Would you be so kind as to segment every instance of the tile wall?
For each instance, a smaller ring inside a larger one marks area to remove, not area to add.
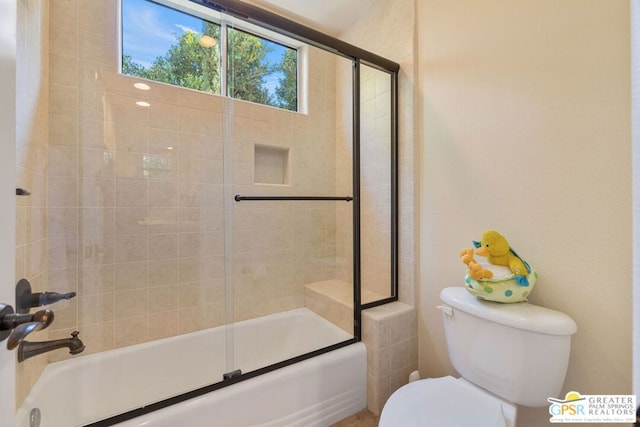
[[[360,158],[361,168],[360,175],[361,229],[361,280],[363,291],[372,292],[378,295],[377,299],[390,297],[390,235],[391,177],[390,156],[391,150],[390,131],[391,127],[390,108],[390,75],[363,64],[360,73],[360,94],[361,98],[360,131]],[[338,98],[338,122],[336,142],[339,162],[345,164],[352,161],[351,143],[352,139],[352,100],[350,95],[352,86],[351,76],[346,72],[353,66],[349,63],[337,63],[338,76],[349,76],[349,79],[339,77],[337,81],[338,93],[349,94]],[[347,215],[338,215],[337,234],[346,238],[339,239],[338,255],[345,260],[352,256],[352,219]],[[352,185],[351,169],[347,167],[337,168],[337,186],[350,192]],[[342,269],[337,276],[346,283],[352,283],[352,269]]]
[[[418,368],[418,348],[416,313],[415,307],[399,301],[368,309],[362,312],[362,340],[367,349],[367,409],[379,416],[386,401],[393,391],[406,383],[410,373]],[[346,331],[353,330],[353,288],[341,280],[327,280],[306,285],[305,302],[307,307]],[[362,298],[364,302],[369,302],[371,298],[378,299],[379,295],[363,288]]]
[[[362,315],[362,339],[367,347],[367,408],[376,415],[380,414],[389,396],[396,390],[408,382],[409,374],[418,368],[418,348],[416,310],[413,306],[400,302],[396,302],[365,310]]]
[[[414,0],[382,0],[376,2],[367,12],[344,33],[340,35],[341,39],[400,63],[398,86],[399,194],[399,302],[363,311],[363,341],[367,345],[368,361],[368,409],[376,414],[380,413],[387,399],[397,388],[407,383],[409,373],[417,367],[416,296],[416,249],[415,192],[414,177],[416,169],[414,131],[417,125],[414,121],[414,92],[416,88],[414,82]],[[373,223],[384,217],[372,215]],[[375,284],[376,276],[367,278]],[[371,94],[371,99],[376,99],[375,90]],[[376,254],[372,252],[371,260],[376,260]],[[363,287],[369,286],[363,279]],[[374,186],[375,182],[363,184]]]
[[[399,150],[398,154],[399,168],[399,289],[399,300],[413,306],[415,300],[416,278],[416,268],[415,261],[416,245],[415,236],[417,232],[415,218],[415,179],[416,167],[414,140],[414,129],[417,125],[414,121],[414,92],[417,88],[414,82],[415,77],[414,68],[414,0],[379,0],[343,33],[338,36],[348,42],[394,61],[400,64],[398,84],[398,104]]]
[[[391,296],[390,284],[391,270],[391,136],[391,78],[389,74],[364,65],[361,70],[361,204],[362,289],[376,292],[383,298]]]
[[[18,275],[28,277],[37,289],[78,293],[77,298],[55,304],[56,320],[46,333],[49,338],[62,338],[77,329],[87,348],[84,355],[303,306],[305,283],[339,278],[351,282],[351,204],[338,202],[253,202],[233,202],[233,195],[288,194],[351,195],[350,109],[351,91],[337,92],[335,87],[348,87],[351,77],[351,62],[312,47],[306,52],[308,111],[304,115],[151,82],[145,92],[132,87],[139,80],[118,74],[117,0],[53,0],[41,3],[31,1],[23,13],[39,17],[33,28],[24,27],[24,39],[33,41],[24,64],[34,75],[31,99],[38,99],[20,114],[28,131],[20,135],[18,164],[27,186],[38,191],[18,206]],[[255,184],[255,144],[288,151],[288,185]],[[70,357],[62,350],[19,364],[18,405],[46,363]],[[136,105],[137,100],[148,102],[147,108]],[[39,67],[32,67],[34,59],[40,58]]]
[[[147,81],[151,89],[142,91],[132,86],[138,79],[118,74],[117,0],[52,0],[51,5],[50,93],[49,206],[49,265],[52,289],[57,291],[78,290],[78,297],[61,305],[51,336],[65,336],[78,328],[89,353],[165,337],[223,324],[228,318],[225,303],[233,302],[232,318],[239,320],[303,306],[303,285],[309,281],[327,279],[335,276],[335,202],[302,204],[282,203],[232,202],[233,194],[333,194],[335,187],[335,68],[333,55],[312,48],[308,49],[308,114],[294,113]],[[254,184],[254,144],[290,150],[290,185]],[[50,361],[68,356],[51,352]],[[141,108],[135,102],[144,101],[151,105]],[[233,166],[225,171],[224,161]],[[226,222],[232,231],[224,233]]]

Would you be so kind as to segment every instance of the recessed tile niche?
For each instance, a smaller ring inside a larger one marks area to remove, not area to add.
[[[290,149],[285,147],[281,147],[258,144],[254,144],[254,182],[257,184],[269,184],[286,185],[290,184],[289,161],[289,155]]]

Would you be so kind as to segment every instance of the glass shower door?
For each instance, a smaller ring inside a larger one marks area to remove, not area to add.
[[[157,405],[173,404],[194,390],[211,391],[240,374],[267,370],[356,341],[356,280],[354,184],[354,61],[319,48],[292,42],[248,24],[237,25],[216,11],[191,2],[164,0],[78,1],[52,0],[20,9],[30,15],[19,37],[39,36],[42,43],[20,43],[23,64],[46,64],[18,82],[34,92],[24,99],[24,121],[34,125],[18,147],[18,154],[35,155],[35,162],[18,163],[34,191],[30,203],[18,206],[18,274],[31,280],[37,290],[78,293],[75,298],[55,304],[55,322],[33,340],[65,339],[77,330],[87,349],[74,358],[65,351],[54,351],[20,362],[18,399],[28,413],[41,396],[60,398],[46,403],[66,417],[57,425],[84,425],[131,411],[131,418]],[[247,97],[236,81],[223,79],[219,74],[239,69],[232,55],[223,55],[220,46],[251,33],[287,46],[282,52],[289,61],[295,48],[298,67],[295,92],[289,84],[276,91],[277,80],[266,80],[267,102]],[[207,73],[184,71],[190,78],[172,81],[161,65],[193,52]],[[144,30],[127,36],[124,26],[141,29],[139,16],[155,17],[164,37]],[[133,47],[160,47],[145,58]],[[55,393],[48,384],[63,384]]]
[[[229,133],[225,138],[226,152],[231,153],[232,176],[228,182],[227,201],[231,198],[230,237],[232,244],[232,263],[234,339],[234,369],[245,373],[262,369],[351,340],[354,336],[353,273],[352,133],[352,61],[304,44],[297,49],[300,81],[298,112],[237,100],[230,100]],[[332,290],[334,296],[342,299],[332,310],[331,322],[325,318],[328,310],[319,310],[317,289]]]
[[[392,118],[394,117],[394,82],[392,74],[362,63],[360,70],[360,106],[361,160],[360,177],[361,199],[362,283],[361,296],[363,305],[384,301],[397,297],[397,168],[397,151]]]
[[[80,356],[58,349],[18,363],[19,381],[18,403],[40,396],[59,399],[48,403],[70,418],[50,422],[54,425],[83,425],[139,408],[221,381],[226,370],[225,326],[226,322],[224,164],[223,128],[226,124],[223,113],[224,99],[219,95],[122,73],[128,45],[120,46],[121,22],[135,25],[136,7],[152,7],[151,13],[169,19],[165,50],[151,54],[162,58],[191,33],[172,34],[178,24],[187,28],[193,20],[152,1],[121,2],[71,1],[31,2],[23,21],[33,26],[18,35],[26,40],[39,34],[42,43],[21,43],[24,63],[49,64],[19,83],[44,93],[31,105],[31,98],[23,98],[25,121],[36,124],[17,152],[38,155],[23,171],[34,195],[17,213],[23,228],[18,250],[22,255],[17,273],[31,281],[36,290],[77,293],[77,297],[51,306],[56,318],[48,329],[29,338],[34,341],[64,339],[77,330],[86,348]],[[158,37],[145,41],[144,32],[136,35],[139,46],[159,48]],[[44,375],[65,370],[49,383]],[[50,383],[60,388],[46,390]],[[137,63],[147,69],[149,63]]]

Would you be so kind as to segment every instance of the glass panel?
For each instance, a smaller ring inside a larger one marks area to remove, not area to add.
[[[147,0],[122,0],[122,74],[135,76],[188,88],[220,94],[220,25],[205,20]]]
[[[52,425],[81,425],[157,402],[222,380],[226,370],[225,323],[226,308],[223,146],[222,133],[226,125],[222,96],[120,74],[118,64],[118,2],[74,2],[86,19],[78,28],[69,28],[69,20],[63,18],[67,2],[52,2],[50,24],[53,48],[51,56],[50,96],[48,194],[48,273],[50,290],[62,292],[77,291],[78,297],[52,306],[57,318],[47,330],[49,339],[65,338],[76,329],[86,348],[78,357],[61,350],[37,357],[46,363],[74,357],[72,368],[50,383],[59,384],[64,377],[63,394],[49,389],[48,395],[64,394],[77,410],[59,411],[66,419],[46,421]],[[159,28],[165,34],[164,17],[132,7],[149,3],[123,0],[131,17],[137,18],[150,33]],[[78,34],[81,47],[65,54],[55,34]],[[79,72],[66,73],[71,54]],[[51,363],[46,375],[63,370],[63,365]],[[182,41],[196,33],[176,28]],[[198,22],[170,21],[197,29]],[[150,43],[140,34],[142,44]]]
[[[390,74],[362,64],[361,69],[361,119],[360,123],[361,137],[361,252],[361,271],[362,277],[361,298],[363,304],[392,297],[391,250],[391,211],[392,201],[391,178],[391,79]]]
[[[43,264],[41,287],[58,292],[77,291],[77,298],[55,304],[56,321],[37,340],[62,339],[77,329],[86,348],[79,356],[58,349],[19,365],[21,400],[33,389],[26,411],[40,404],[39,397],[65,398],[63,405],[49,399],[46,404],[70,409],[56,412],[64,419],[46,418],[51,425],[82,425],[154,403],[222,380],[224,373],[249,372],[351,339],[354,335],[353,284],[354,257],[353,202],[342,200],[302,200],[235,202],[234,195],[353,197],[353,113],[352,61],[306,45],[297,50],[296,59],[308,73],[296,81],[305,114],[120,74],[118,2],[80,2],[50,2],[51,20],[43,27],[51,38],[47,72],[40,76],[48,111],[38,110],[38,136],[29,140],[48,143],[37,148],[40,170],[34,179],[48,191],[29,218],[46,243],[36,242],[33,256]],[[162,19],[152,13],[136,15],[134,6],[150,2],[123,0],[128,10],[150,33]],[[173,21],[179,39],[202,23],[202,33],[213,34],[220,28],[201,19],[193,22]],[[385,177],[382,154],[365,154],[364,178],[375,172]],[[173,51],[171,46],[144,63],[131,50],[132,67],[149,68]],[[376,130],[385,119],[376,111],[368,124]],[[363,137],[363,144],[385,144],[382,136]],[[375,237],[386,229],[362,228]],[[367,200],[374,209],[385,201]],[[373,208],[365,213],[378,221]],[[363,247],[379,241],[363,241]],[[23,50],[34,45],[21,43]]]
[[[282,108],[293,111],[297,111],[297,50],[283,45],[234,28],[228,28],[228,37],[227,41],[228,51],[227,59],[228,63],[228,78],[227,95],[233,98]]]
[[[245,373],[324,348],[353,338],[353,264],[352,243],[353,203],[341,200],[247,200],[233,204],[233,248],[235,343],[236,368]],[[239,101],[232,102],[233,121],[229,142],[233,158],[233,193],[248,196],[352,196],[352,167],[351,152],[352,130],[352,62],[317,48],[306,47],[304,54],[309,67],[308,94],[308,114],[302,114]]]

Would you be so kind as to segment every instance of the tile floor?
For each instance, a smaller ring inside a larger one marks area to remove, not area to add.
[[[366,409],[365,409],[335,424],[330,427],[374,427],[378,426],[379,416],[375,416],[375,415]]]

